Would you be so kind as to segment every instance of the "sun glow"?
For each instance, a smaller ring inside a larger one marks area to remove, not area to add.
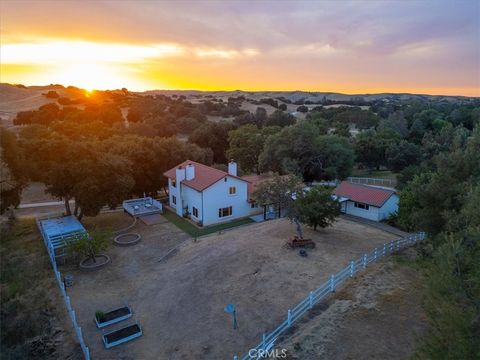
[[[181,46],[164,43],[145,45],[140,45],[83,41],[48,40],[44,41],[39,40],[34,42],[2,44],[0,54],[3,75],[1,81],[9,81],[9,74],[15,76],[14,82],[21,82],[27,85],[57,83],[65,85],[72,85],[90,90],[116,89],[126,87],[133,90],[140,90],[145,88],[149,82],[138,78],[137,67],[149,61],[160,61],[168,57],[181,56],[185,51]],[[21,71],[27,67],[31,67],[30,71]]]
[[[124,76],[119,74],[119,73],[115,68],[100,64],[87,63],[83,64],[71,64],[64,66],[53,74],[52,75],[56,82],[63,84],[74,84],[79,87],[83,88],[90,92],[96,89],[112,89],[125,87]]]
[[[2,45],[1,59],[3,63],[26,64],[31,63],[54,64],[69,62],[76,62],[80,63],[91,62],[96,63],[100,62],[105,63],[135,63],[142,62],[150,58],[161,58],[180,55],[184,52],[183,48],[174,44],[162,44],[140,45],[108,43],[100,43],[85,41],[50,41],[43,42],[22,43],[6,44]]]

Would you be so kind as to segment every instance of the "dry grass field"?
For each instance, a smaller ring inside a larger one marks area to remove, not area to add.
[[[262,332],[274,329],[284,318],[287,310],[349,261],[370,249],[393,239],[393,235],[356,223],[341,219],[331,228],[315,232],[305,228],[305,234],[316,242],[317,248],[310,251],[307,258],[300,257],[297,252],[283,246],[288,237],[294,233],[294,226],[286,218],[262,223],[257,223],[201,238],[196,243],[169,222],[151,226],[140,224],[132,230],[143,235],[142,242],[132,247],[112,247],[107,251],[113,262],[97,272],[81,273],[73,267],[61,269],[64,273],[69,270],[75,274],[75,284],[69,291],[87,342],[94,358],[109,359],[212,359],[230,358],[235,354],[239,355],[258,343]],[[101,341],[102,331],[96,328],[92,320],[96,310],[107,311],[127,304],[134,310],[134,318],[143,328],[144,334],[142,338],[106,351]],[[124,213],[101,214],[95,219],[86,219],[86,226],[123,227],[130,221]],[[239,328],[234,332],[230,317],[223,310],[227,303],[236,303]],[[163,261],[159,261],[169,250],[179,244],[183,244],[175,255]]]
[[[360,360],[375,359],[381,360],[386,359],[398,360],[409,359],[415,352],[418,340],[426,333],[427,318],[422,306],[422,279],[420,273],[410,265],[404,263],[407,254],[414,254],[416,250],[410,249],[400,254],[386,259],[374,265],[327,301],[318,305],[301,321],[293,327],[292,331],[277,342],[276,348],[286,348],[291,360],[342,359],[356,359]]]
[[[7,223],[4,218],[0,218],[1,233],[0,252],[0,284],[1,306],[0,332],[1,336],[0,351],[0,359],[41,359],[50,360],[59,359],[78,360],[82,359],[81,350],[76,340],[75,335],[58,287],[54,278],[53,271],[36,225],[33,219],[17,221],[14,225]]]

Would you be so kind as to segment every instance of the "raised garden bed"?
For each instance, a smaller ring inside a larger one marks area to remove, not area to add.
[[[97,327],[100,328],[125,320],[131,317],[132,313],[131,309],[127,306],[125,306],[103,314],[95,314],[95,322]]]
[[[80,263],[80,268],[81,270],[90,271],[96,270],[101,268],[108,264],[110,261],[110,257],[104,254],[100,254],[95,256],[95,262],[93,262],[90,258],[82,260]]]
[[[141,235],[140,235],[136,233],[124,233],[126,234],[121,234],[116,236],[114,239],[114,244],[120,246],[131,246],[137,244],[141,239]]]
[[[138,324],[133,324],[120,329],[109,332],[103,335],[103,341],[104,345],[107,349],[121,344],[132,340],[141,336],[142,336],[143,332]]]

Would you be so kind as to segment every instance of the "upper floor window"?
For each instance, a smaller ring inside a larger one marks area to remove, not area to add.
[[[176,179],[172,179],[171,182],[172,187],[176,187]]]
[[[232,195],[236,194],[236,188],[235,186],[231,186],[230,188],[229,186],[229,194]]]

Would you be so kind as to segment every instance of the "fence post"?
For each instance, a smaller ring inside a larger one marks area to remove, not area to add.
[[[354,263],[353,259],[350,263],[350,277],[353,277],[354,273]]]
[[[384,242],[383,247],[382,254],[383,252],[382,256],[384,257],[386,254],[386,242],[385,244]]]
[[[310,309],[314,308],[313,307],[314,302],[313,297],[313,291],[310,291],[309,296],[309,301]]]
[[[78,326],[76,320],[75,311],[73,310],[71,310],[70,313],[72,321],[73,322],[75,327]]]
[[[377,248],[375,248],[374,251],[374,261],[378,260],[377,259]]]
[[[291,310],[289,309],[287,314],[287,318],[288,326],[291,326],[292,324],[292,319]]]
[[[232,358],[235,360],[238,360],[238,357],[236,355]]]
[[[400,249],[400,240],[398,240],[396,241],[397,245],[397,251],[401,250]]]
[[[330,278],[330,288],[331,292],[334,292],[335,290],[335,281],[333,273]]]
[[[363,259],[363,268],[365,269],[367,266],[367,254],[364,254]]]
[[[262,348],[265,349],[266,341],[266,333],[264,332],[262,336]]]

